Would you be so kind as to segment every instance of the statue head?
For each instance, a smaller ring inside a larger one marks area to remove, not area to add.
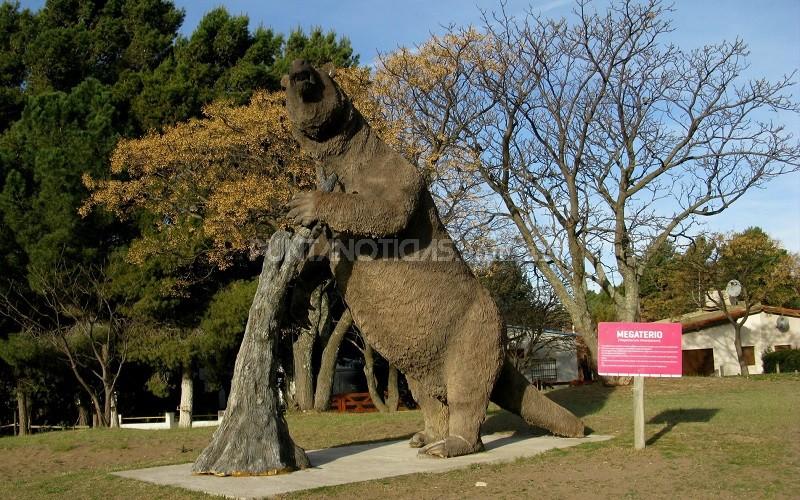
[[[327,67],[319,71],[306,61],[299,59],[293,61],[289,73],[282,78],[281,85],[286,91],[286,103],[287,113],[296,133],[314,141],[322,142],[339,133],[345,128],[350,118],[352,106],[346,96],[332,79],[332,68]]]

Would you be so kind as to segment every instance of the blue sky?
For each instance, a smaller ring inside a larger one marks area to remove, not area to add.
[[[320,26],[349,37],[363,64],[371,63],[379,52],[391,51],[399,46],[411,46],[423,42],[432,33],[441,32],[441,26],[450,23],[463,24],[478,23],[480,15],[479,9],[496,10],[500,0],[416,0],[396,1],[374,0],[345,0],[333,1],[313,0],[251,1],[177,0],[176,4],[187,11],[182,33],[190,34],[204,13],[217,6],[224,5],[232,14],[248,14],[253,28],[261,25],[285,33],[296,27]],[[800,0],[675,0],[674,28],[669,40],[686,49],[740,37],[747,42],[751,50],[749,77],[775,79],[800,67]],[[800,252],[800,173],[775,180],[765,188],[751,192],[726,212],[709,220],[707,227],[715,231],[737,231],[753,225],[759,225],[793,251]],[[529,7],[553,17],[568,17],[574,5],[573,0],[507,0],[507,12],[522,13]],[[796,136],[800,136],[800,117],[795,115],[778,117]],[[35,9],[44,4],[43,0],[21,1],[23,6]],[[793,93],[800,100],[800,86]],[[595,2],[601,7],[607,0]]]

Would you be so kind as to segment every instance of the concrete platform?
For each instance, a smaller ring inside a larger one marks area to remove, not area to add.
[[[410,448],[406,440],[338,447],[307,452],[313,468],[284,475],[265,477],[219,477],[190,475],[191,463],[119,472],[115,475],[162,485],[178,487],[233,498],[261,498],[288,492],[370,480],[422,472],[440,472],[466,467],[472,464],[506,462],[522,457],[532,456],[556,448],[567,448],[585,443],[609,440],[611,436],[594,435],[583,438],[532,437],[498,433],[482,437],[487,451],[481,453],[448,459],[422,458],[417,456],[417,450]]]

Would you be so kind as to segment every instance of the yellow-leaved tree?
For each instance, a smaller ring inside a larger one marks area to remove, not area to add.
[[[247,106],[235,106],[228,102],[216,102],[204,108],[204,117],[190,120],[140,138],[120,141],[111,158],[111,177],[98,180],[87,175],[83,179],[92,194],[80,210],[85,215],[98,206],[110,211],[122,219],[143,216],[139,225],[141,233],[131,244],[126,259],[136,265],[157,261],[170,262],[169,280],[162,280],[162,293],[191,300],[188,285],[216,270],[229,268],[245,255],[255,259],[273,232],[285,223],[286,204],[296,191],[313,189],[317,164],[301,151],[291,135],[284,107],[284,92],[256,92]],[[344,68],[336,71],[335,78],[378,132],[388,136],[392,133],[371,96],[369,69],[364,68]],[[303,329],[294,336],[293,354],[296,368],[309,365],[304,359],[310,359],[315,340],[329,321],[328,301],[322,298],[322,284],[309,291],[310,309],[320,318],[306,323],[317,325],[314,331]],[[315,395],[312,374],[295,368],[292,398],[301,409],[326,408],[330,396],[323,391]],[[340,341],[352,321],[345,318],[336,338]],[[334,363],[337,349],[326,349]]]
[[[135,264],[161,252],[182,252],[190,241],[207,241],[205,245],[190,245],[201,250],[210,264],[226,268],[235,254],[243,252],[265,238],[279,225],[284,206],[295,190],[310,187],[313,181],[313,165],[302,153],[290,135],[283,109],[282,93],[257,92],[247,106],[233,106],[226,102],[215,102],[204,109],[204,118],[192,119],[169,128],[162,133],[152,132],[141,139],[121,140],[111,156],[111,179],[99,180],[86,175],[83,180],[92,193],[80,211],[85,214],[96,206],[102,206],[124,220],[141,209],[155,215],[154,231],[143,231],[143,235],[132,244],[127,258]]]
[[[100,180],[85,174],[84,182],[92,194],[80,210],[85,215],[96,207],[103,207],[123,219],[143,210],[155,216],[152,228],[148,228],[131,246],[127,259],[138,264],[159,253],[184,253],[191,247],[210,263],[220,268],[228,267],[236,255],[257,250],[275,229],[281,225],[286,203],[297,190],[312,188],[315,180],[315,163],[301,151],[291,135],[285,113],[283,92],[261,92],[255,93],[247,106],[236,106],[222,100],[204,107],[204,117],[183,122],[159,132],[151,132],[142,138],[121,140],[111,156],[111,178]],[[345,68],[336,71],[336,79],[375,128],[384,136],[394,136],[378,110],[378,105],[369,92],[369,70],[364,68]]]

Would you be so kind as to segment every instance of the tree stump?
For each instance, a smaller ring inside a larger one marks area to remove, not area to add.
[[[243,476],[274,475],[308,467],[310,463],[303,449],[297,446],[290,437],[285,418],[279,410],[275,364],[276,337],[281,323],[281,311],[289,284],[304,261],[309,247],[321,232],[321,226],[312,229],[301,227],[292,234],[286,231],[277,231],[269,241],[256,292],[250,311],[245,332],[235,364],[230,396],[224,418],[208,445],[199,456],[192,468],[193,474],[211,474],[221,476]],[[331,191],[336,179],[332,177],[321,183],[324,191]]]

